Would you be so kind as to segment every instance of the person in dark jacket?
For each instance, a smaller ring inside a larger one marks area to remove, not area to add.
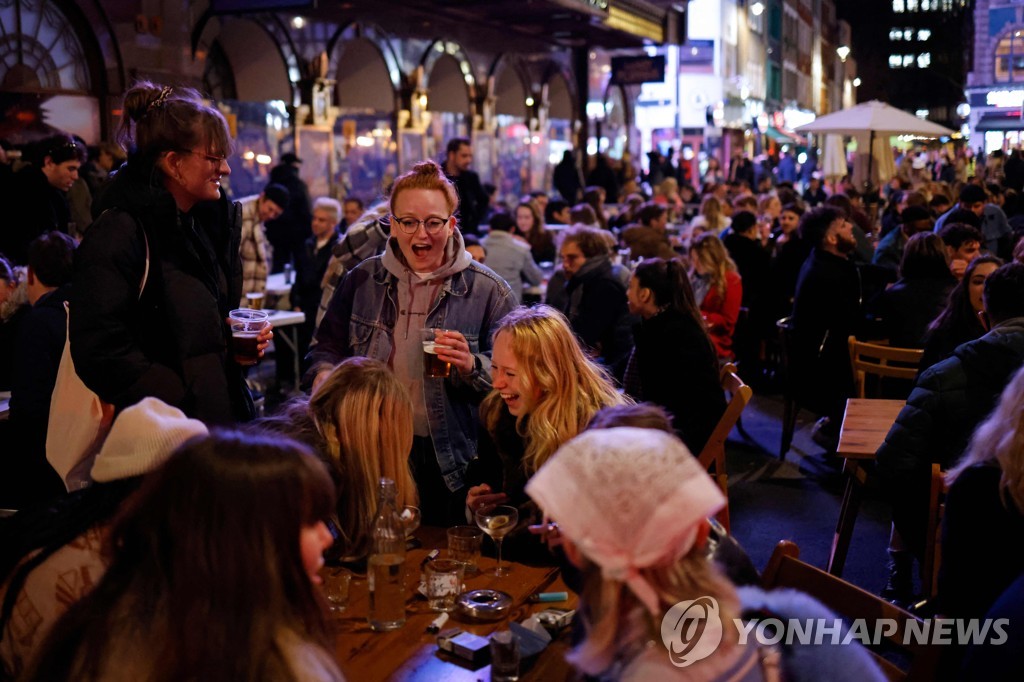
[[[10,410],[11,446],[4,458],[5,479],[12,484],[3,500],[6,506],[18,509],[60,494],[64,489],[61,479],[46,460],[46,439],[51,399],[66,339],[67,319],[64,305],[70,293],[75,243],[71,236],[52,230],[35,239],[29,246],[27,293],[31,307],[18,329],[15,344]]]
[[[771,289],[772,315],[775,320],[788,316],[791,312],[797,283],[802,266],[812,249],[805,240],[800,238],[799,223],[805,212],[803,208],[796,204],[785,204],[779,216],[779,229],[773,233],[774,253],[770,270],[769,281]]]
[[[333,250],[340,237],[338,225],[341,218],[342,206],[337,200],[327,197],[320,197],[314,201],[312,227],[313,234],[305,242],[301,251],[297,254],[296,269],[296,281],[291,291],[291,304],[294,310],[304,312],[306,320],[299,328],[299,357],[304,356],[312,339],[322,294],[321,284],[327,269]],[[282,386],[293,381],[295,377],[289,376],[293,369],[292,349],[276,348],[277,356],[278,380]]]
[[[700,312],[696,305],[685,266],[676,260],[653,258],[642,261],[635,270],[627,292],[630,312],[642,319],[633,329],[635,345],[626,370],[625,389],[636,401],[648,401],[666,408],[671,415],[673,428],[690,450],[699,455],[727,407],[720,381],[717,353],[708,335]]]
[[[308,187],[298,174],[302,160],[293,153],[282,154],[280,163],[271,170],[269,182],[284,186],[288,190],[289,202],[279,217],[265,223],[267,238],[273,248],[273,260],[271,273],[281,272],[286,264],[290,263],[294,265],[306,239],[310,236],[312,219]]]
[[[951,291],[958,284],[949,269],[944,246],[940,237],[930,232],[914,234],[906,244],[900,266],[900,279],[892,286],[883,292],[875,307],[877,316],[881,318],[883,328],[891,346],[907,348],[923,348],[929,325],[943,309]]]
[[[446,158],[443,168],[446,176],[455,186],[459,197],[458,213],[459,229],[464,234],[479,234],[479,226],[488,213],[490,198],[484,190],[478,174],[470,169],[473,159],[473,153],[470,140],[463,138],[454,138],[447,143]]]
[[[614,275],[610,259],[608,242],[599,229],[578,226],[566,232],[560,251],[563,271],[568,278],[565,287],[564,311],[575,334],[594,357],[621,380],[625,362],[632,344],[630,328],[633,321],[629,314],[624,284]]]
[[[604,189],[605,193],[604,201],[613,204],[618,202],[619,188],[618,180],[616,174],[609,161],[606,155],[602,153],[598,153],[595,159],[595,165],[586,178],[587,186],[596,186]]]
[[[79,177],[78,172],[86,157],[86,150],[69,135],[62,133],[44,139],[30,146],[26,155],[29,164],[13,174],[0,188],[6,212],[4,228],[0,230],[0,251],[18,265],[26,265],[28,245],[38,236],[52,230],[69,233],[71,217],[67,194]]]
[[[255,411],[240,366],[233,361],[227,317],[241,297],[240,206],[229,202],[220,188],[221,179],[230,172],[226,157],[232,147],[226,122],[218,110],[204,104],[195,90],[157,86],[143,81],[126,92],[120,135],[133,148],[128,162],[110,182],[101,200],[106,211],[89,229],[76,254],[69,326],[72,356],[78,375],[100,398],[120,410],[148,396],[156,397],[207,423],[221,424],[250,419]],[[258,336],[261,355],[272,335],[269,325]]]
[[[893,522],[907,550],[920,559],[924,551],[931,462],[937,462],[945,469],[952,467],[960,459],[975,428],[991,410],[1006,383],[1024,362],[1024,264],[1011,263],[1001,267],[986,280],[984,292],[985,311],[992,328],[985,336],[957,347],[952,356],[933,366],[919,377],[907,402],[877,453],[878,472],[893,506]]]
[[[571,150],[564,150],[562,159],[556,166],[553,173],[553,185],[565,202],[571,206],[579,201],[583,186],[582,178]]]
[[[826,439],[837,442],[839,427],[846,399],[852,395],[853,383],[848,347],[848,336],[856,334],[862,319],[860,281],[857,269],[849,257],[856,247],[852,223],[839,208],[822,206],[805,213],[800,225],[801,238],[814,246],[814,250],[804,263],[797,284],[792,317],[794,349],[792,367],[796,391],[803,404],[828,420],[819,423]]]

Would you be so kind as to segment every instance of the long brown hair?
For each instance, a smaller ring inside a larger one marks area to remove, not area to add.
[[[724,297],[727,285],[726,274],[730,272],[737,272],[738,268],[721,241],[717,236],[711,233],[700,234],[691,246],[692,258],[698,259],[707,271],[713,288],[720,297]]]
[[[116,520],[109,539],[110,567],[96,588],[64,614],[40,650],[26,680],[95,680],[122,664],[119,655],[137,653],[126,663],[147,680],[217,679],[238,680],[295,679],[282,638],[328,645],[321,607],[302,561],[300,531],[324,518],[334,507],[334,488],[322,463],[303,445],[284,439],[222,431],[187,443],[160,468],[148,476],[137,493],[130,497]]]

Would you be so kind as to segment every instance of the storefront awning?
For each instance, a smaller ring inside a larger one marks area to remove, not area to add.
[[[983,132],[986,131],[1011,131],[1024,130],[1024,121],[1021,120],[1020,111],[1011,114],[1003,113],[985,113],[975,128],[975,131]]]
[[[769,125],[765,133],[770,139],[783,144],[790,144],[802,146],[807,146],[806,140],[796,135]]]

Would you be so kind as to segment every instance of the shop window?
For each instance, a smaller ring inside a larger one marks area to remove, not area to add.
[[[994,81],[999,82],[1011,82],[1019,80],[1024,76],[1024,30],[1013,30],[1001,38],[995,50],[995,55]]]

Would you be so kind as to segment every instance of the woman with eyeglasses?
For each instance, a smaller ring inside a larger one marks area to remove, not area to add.
[[[183,410],[187,415],[215,425],[247,420],[254,416],[253,404],[240,367],[233,359],[228,315],[241,298],[242,283],[239,250],[241,223],[239,204],[230,202],[221,190],[221,180],[232,172],[226,160],[233,146],[225,119],[216,108],[204,104],[196,90],[139,82],[125,94],[118,141],[130,151],[127,164],[115,175],[93,208],[97,217],[77,251],[69,323],[72,355],[77,372],[86,385],[118,410],[151,395]],[[268,325],[259,335],[260,355],[273,335]]]
[[[408,390],[413,404],[414,439],[410,459],[419,494],[424,525],[440,525],[457,521],[463,511],[465,466],[476,457],[477,429],[477,405],[490,390],[490,356],[492,332],[498,321],[515,307],[515,298],[508,284],[487,267],[471,260],[457,225],[458,194],[435,161],[423,161],[395,181],[389,200],[391,232],[384,254],[366,260],[347,273],[336,292],[318,330],[310,356],[316,387],[339,361],[359,354],[385,362]],[[451,366],[447,376],[427,376],[423,343],[432,341],[437,358]]]

